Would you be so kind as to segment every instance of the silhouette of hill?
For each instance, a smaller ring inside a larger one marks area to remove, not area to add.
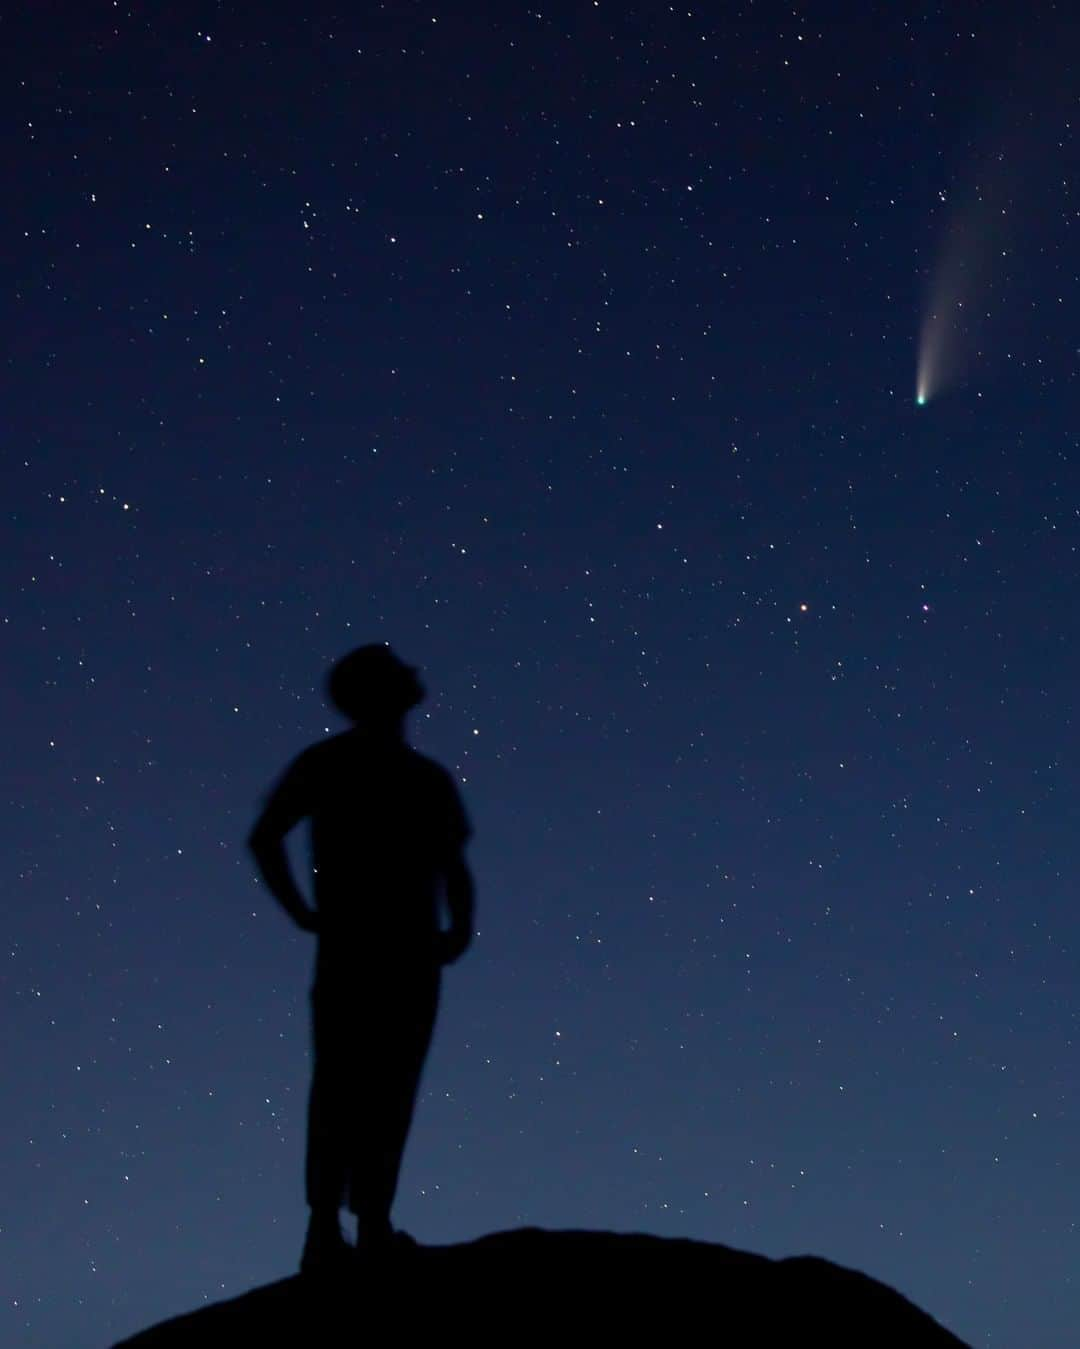
[[[440,1335],[475,1346],[561,1336],[580,1343],[583,1335],[633,1338],[652,1333],[677,1342],[693,1337],[724,1346],[813,1344],[881,1349],[965,1349],[964,1343],[894,1290],[868,1276],[810,1255],[776,1260],[711,1243],[638,1234],[520,1229],[448,1246],[406,1246],[380,1258],[354,1259],[340,1277],[294,1276],[151,1327],[113,1349],[214,1349],[218,1346],[305,1346],[382,1343],[391,1336],[412,1344],[419,1335]]]

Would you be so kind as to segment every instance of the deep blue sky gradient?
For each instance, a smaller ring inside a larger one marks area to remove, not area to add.
[[[4,1344],[87,1347],[293,1271],[300,1253],[310,945],[257,887],[243,841],[263,791],[294,752],[342,724],[320,700],[325,667],[353,644],[384,639],[423,669],[430,693],[412,740],[455,772],[474,822],[479,940],[447,977],[445,1003],[408,1151],[396,1219],[423,1241],[452,1241],[519,1224],[656,1231],[781,1255],[813,1252],[885,1279],[978,1346],[1074,1345],[1078,1320],[1076,691],[1080,674],[1076,138],[1072,49],[1051,6],[840,4],[729,7],[601,4],[113,5],[94,0],[6,15],[2,624],[8,705],[2,860],[6,913],[4,1080],[15,1087],[0,1118]],[[917,331],[954,199],[979,199],[978,165],[1007,147],[1005,244],[956,329],[968,373],[922,411],[913,406]]]

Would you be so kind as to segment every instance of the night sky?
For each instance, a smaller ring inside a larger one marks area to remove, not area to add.
[[[812,1252],[886,1280],[974,1345],[1072,1346],[1080,1316],[1077,1214],[1077,726],[1080,578],[1078,106],[1069,21],[1044,4],[550,4],[162,4],[41,2],[5,15],[2,635],[6,701],[0,1342],[21,1346],[89,1346],[296,1271],[304,1230],[303,1163],[313,938],[294,929],[258,881],[244,841],[267,788],[298,750],[346,724],[322,698],[325,670],[351,646],[383,640],[421,669],[430,697],[410,719],[410,741],[454,773],[472,820],[478,940],[445,978],[445,998],[405,1163],[395,1220],[423,1242],[451,1242],[522,1224],[652,1231],[780,1256]]]

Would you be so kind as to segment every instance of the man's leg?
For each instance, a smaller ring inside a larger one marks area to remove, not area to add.
[[[345,1196],[347,1172],[347,1151],[350,1126],[350,1104],[342,1052],[342,1030],[333,1000],[316,986],[311,995],[312,1017],[313,1069],[308,1108],[308,1122],[305,1167],[305,1191],[311,1214],[301,1265],[302,1270],[323,1264],[348,1250],[341,1228],[339,1213]]]
[[[357,1245],[363,1249],[379,1246],[392,1235],[390,1216],[422,1071],[431,1042],[439,1001],[440,975],[439,969],[414,975],[387,989],[380,1019],[374,1023],[380,1041],[364,1055],[369,1069],[360,1085],[356,1132],[353,1136],[353,1161],[348,1205],[357,1218]]]

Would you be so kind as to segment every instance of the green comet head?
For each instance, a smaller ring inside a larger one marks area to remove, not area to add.
[[[918,407],[923,407],[926,403],[926,396],[922,393],[918,393],[915,400]]]

